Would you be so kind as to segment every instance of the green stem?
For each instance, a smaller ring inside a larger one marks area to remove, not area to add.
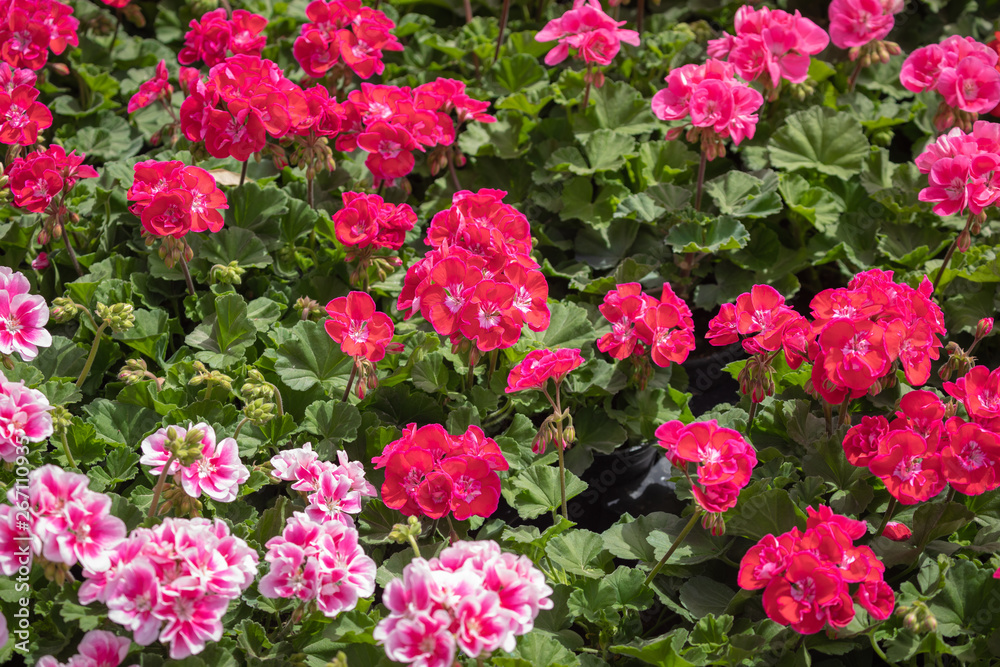
[[[974,215],[970,212],[968,216],[966,224],[962,233],[957,236],[947,251],[941,267],[933,283],[935,292],[939,287],[945,271],[949,265],[953,255],[963,234],[969,232]]]
[[[77,389],[81,388],[93,365],[102,335],[108,325],[107,322],[102,322],[95,332],[95,337],[90,351],[81,374],[76,383]]]
[[[186,282],[188,291],[191,296],[196,296],[196,293],[191,275],[187,263],[182,254],[180,258],[180,266]]]
[[[560,481],[561,504],[563,516],[568,520],[568,508],[566,494],[566,479],[564,454],[565,444],[563,430],[563,422],[561,406],[560,387],[557,382],[556,387],[555,408],[557,416],[557,448],[559,468],[560,473],[559,477]]]
[[[240,180],[239,186],[242,187],[244,185],[246,177],[248,166],[248,160],[243,162],[241,171]]]
[[[898,503],[896,498],[892,497],[889,502],[886,512],[880,526],[876,532],[876,537],[882,536],[886,528],[897,508]]]
[[[274,396],[277,412],[277,416],[281,418],[284,414],[282,398],[280,392],[276,386],[272,383],[268,383],[268,386],[270,386],[274,392]]]
[[[62,236],[67,253],[75,270],[79,276],[83,276],[84,274],[78,260],[69,238],[69,231],[64,227],[62,231]]]
[[[421,554],[418,543],[413,535],[409,534],[407,537],[408,541],[415,553],[416,557],[421,558]]]
[[[212,391],[212,384],[213,383],[210,382],[206,383],[206,388],[203,400],[206,401],[210,400],[210,398]]]
[[[233,435],[233,439],[236,440],[243,427],[246,423],[250,421],[248,417],[244,417],[242,421],[238,425]]]
[[[294,625],[296,619],[305,603],[305,601],[300,601],[299,603],[293,611],[287,622],[284,624],[279,632],[272,641],[272,643],[277,643],[287,635]]]
[[[887,664],[889,664],[887,656],[885,654],[879,646],[874,636],[874,629],[868,633],[868,635],[872,648],[879,657]]]
[[[504,0],[502,7],[499,25],[499,30],[493,62],[494,65],[498,60],[502,45],[510,8],[510,0]],[[471,9],[467,14],[471,17]]]
[[[487,376],[487,386],[491,383],[492,378],[496,369],[498,356],[499,356],[499,349],[495,349],[491,354],[490,359],[490,364]]]
[[[151,517],[155,516],[159,501],[168,472],[172,464],[176,458],[176,454],[172,453],[168,459],[161,472],[154,490],[152,501],[146,517]]]
[[[61,429],[60,434],[63,447],[70,466],[75,469],[77,466],[71,453],[68,443],[65,429]]]
[[[351,373],[342,398],[342,402],[347,402],[355,379],[357,374],[357,364],[355,363],[352,367]]]
[[[310,208],[315,208],[314,199],[314,178],[307,177],[307,202]]]
[[[755,417],[758,410],[758,406],[759,404],[751,400],[751,404],[748,418],[747,433],[748,438],[752,429]]]
[[[842,403],[840,408],[838,422],[838,428],[843,426],[847,423],[849,415],[849,405],[851,400],[849,395]]]
[[[700,160],[697,178],[695,203],[694,207],[696,211],[700,211],[702,198],[704,180],[707,163],[707,156],[704,150],[702,150]]]
[[[585,88],[584,95],[581,107],[581,111],[585,113],[589,105],[589,99],[591,87],[592,75],[592,63],[588,62],[587,64],[585,76]]]
[[[645,579],[644,584],[648,586],[666,563],[674,552],[681,544],[694,527],[702,511],[700,507],[695,509],[689,521],[665,554]]]

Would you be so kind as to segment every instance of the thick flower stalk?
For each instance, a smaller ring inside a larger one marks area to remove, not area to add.
[[[415,558],[404,568],[402,577],[388,582],[382,600],[391,614],[379,622],[374,632],[375,641],[383,646],[389,659],[397,662],[422,666],[451,666],[459,652],[480,662],[494,651],[512,652],[516,646],[516,637],[529,633],[540,610],[553,608],[552,589],[546,584],[545,577],[527,557],[502,552],[498,544],[492,541],[468,542],[462,541],[445,548],[437,558]]]
[[[401,438],[388,444],[381,455],[371,459],[377,469],[385,467],[385,481],[382,486],[382,498],[387,506],[409,516],[426,516],[435,520],[452,514],[459,521],[474,516],[488,518],[497,510],[500,494],[500,480],[497,472],[509,470],[509,464],[495,441],[485,436],[479,427],[471,425],[463,435],[451,437],[442,425],[432,424],[417,428],[416,424],[410,424],[404,430]]]
[[[554,443],[557,449],[560,472],[561,509],[564,517],[568,518],[565,471],[564,452],[577,438],[570,411],[562,406],[565,395],[561,393],[562,383],[570,372],[584,363],[580,349],[559,349],[555,350],[538,350],[531,352],[510,371],[506,393],[530,390],[539,390],[547,397],[553,411],[543,422],[531,447],[535,453],[543,454],[549,441]],[[553,393],[548,392],[549,380],[553,381],[554,389]]]
[[[77,388],[81,388],[93,366],[103,333],[109,327],[113,333],[122,333],[133,328],[135,320],[133,305],[125,303],[118,303],[108,306],[99,302],[95,308],[93,316],[83,307],[73,303],[70,310],[66,310],[62,317],[67,317],[71,311],[81,310],[90,318],[91,322],[96,328],[91,348],[80,375],[76,383]]]

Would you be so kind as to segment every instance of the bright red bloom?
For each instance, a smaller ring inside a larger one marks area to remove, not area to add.
[[[514,306],[515,290],[510,284],[489,280],[484,280],[478,284],[461,311],[459,329],[464,337],[475,342],[478,349],[482,352],[513,346],[520,337],[524,319],[520,311]]]
[[[193,197],[191,193],[185,190],[175,189],[159,194],[142,210],[141,217],[142,225],[148,233],[157,236],[172,236],[176,238],[182,237],[190,231],[194,222],[194,216],[192,211]]]
[[[52,114],[45,105],[36,101],[40,91],[30,86],[19,86],[11,92],[0,90],[0,143],[27,146],[38,142],[38,132],[52,126]]]
[[[155,75],[152,79],[140,85],[139,91],[130,99],[128,106],[128,112],[133,113],[138,110],[146,107],[158,100],[169,102],[173,93],[173,88],[169,81],[169,75],[165,61],[161,60],[157,66]]]
[[[357,137],[357,143],[359,147],[369,153],[366,164],[375,178],[375,183],[407,176],[412,170],[415,164],[415,160],[411,151],[419,147],[411,135],[404,127],[378,120]]]
[[[1000,465],[1000,435],[973,423],[967,423],[957,417],[953,417],[947,422],[948,444],[940,450],[942,471],[949,484],[956,490],[967,495],[978,495],[1000,487],[1000,477],[997,470]]]
[[[325,321],[325,329],[335,342],[340,343],[344,353],[354,357],[364,357],[374,363],[383,359],[386,353],[386,347],[393,337],[394,327],[392,320],[385,313],[377,312],[374,301],[367,293],[354,291],[347,296],[334,299],[327,304],[326,310],[331,319]]]
[[[449,257],[436,264],[427,277],[416,290],[422,316],[428,320],[439,334],[450,336],[459,330],[461,314],[482,279],[482,274],[477,268],[471,267],[456,257]]]
[[[823,610],[839,598],[845,585],[837,572],[810,553],[800,552],[790,558],[788,566],[783,576],[772,578],[765,589],[763,603],[768,616],[779,623],[789,625],[802,634],[814,634],[826,626],[827,618]]]
[[[451,494],[450,507],[456,519],[465,520],[472,516],[489,517],[497,510],[500,494],[500,480],[487,461],[481,458],[466,456],[455,456],[440,462],[441,470],[451,478]]]
[[[132,212],[142,217],[147,232],[158,235],[171,235],[179,238],[188,232],[218,231],[224,226],[224,219],[220,211],[229,207],[226,198],[217,186],[214,177],[206,170],[176,161],[161,162],[148,160],[136,164],[133,184],[127,193],[127,198],[135,203],[129,206]],[[187,216],[177,208],[179,202],[188,207]],[[145,212],[156,203],[153,215]]]
[[[869,464],[870,470],[884,482],[888,491],[902,504],[909,505],[928,500],[939,494],[946,484],[946,480],[941,471],[941,458],[928,448],[926,440],[915,432],[909,431],[890,431],[879,440],[879,454],[873,458]]]
[[[901,542],[907,541],[912,535],[912,531],[905,524],[894,521],[889,521],[886,526],[883,532],[883,536],[891,540]]]
[[[993,431],[1000,431],[1000,369],[991,371],[985,366],[980,365],[973,368],[955,382],[945,382],[943,386],[946,392],[951,396],[961,401],[972,421],[981,425]]]
[[[713,346],[723,346],[732,344],[739,341],[739,333],[737,329],[737,315],[735,303],[723,303],[719,312],[709,323],[709,329],[705,336]]]
[[[261,33],[268,22],[264,17],[241,9],[234,10],[230,20],[226,9],[220,8],[203,15],[200,21],[192,20],[189,25],[191,29],[185,36],[185,45],[178,54],[179,63],[189,65],[201,60],[211,67],[224,61],[228,53],[260,56],[266,42],[266,37]]]
[[[513,307],[520,311],[528,327],[533,331],[543,331],[548,328],[550,320],[550,312],[547,304],[548,294],[548,285],[544,275],[539,270],[527,270],[518,264],[508,263],[504,270],[504,276],[515,289]]]
[[[252,154],[261,150],[266,143],[267,131],[260,113],[245,102],[237,100],[231,103],[228,111],[211,110],[206,139],[206,148],[215,157],[222,158],[231,156],[240,161],[246,161]]]
[[[43,212],[58,194],[64,191],[70,191],[80,178],[95,178],[99,176],[95,168],[82,164],[86,156],[76,154],[72,151],[67,154],[61,145],[53,144],[47,149],[36,151],[14,161],[9,167],[10,189],[14,196],[14,205],[33,212]]]
[[[836,384],[849,389],[867,391],[884,372],[890,361],[884,343],[884,330],[878,325],[866,320],[838,319],[827,324],[819,335],[818,343],[825,352],[823,363],[824,369]]]
[[[866,581],[861,583],[855,597],[856,601],[876,620],[885,620],[891,615],[895,605],[895,598],[893,590],[884,580],[880,579],[875,581]]]
[[[889,424],[886,418],[881,416],[864,416],[860,423],[851,427],[846,434],[843,444],[846,457],[851,464],[860,467],[866,467],[878,453],[878,442],[889,430]]]
[[[396,205],[384,202],[380,196],[348,192],[341,195],[345,206],[332,217],[337,238],[343,245],[361,248],[369,247],[399,249],[405,240],[405,234],[415,226],[417,218],[411,207],[406,204]]]
[[[645,317],[647,309],[656,306],[656,300],[642,293],[642,286],[638,283],[620,284],[607,294],[599,310],[612,325],[612,331],[601,337],[597,342],[597,346],[600,351],[609,353],[614,359],[624,359],[632,355],[640,341],[639,335],[635,325]],[[644,348],[640,348],[640,354],[644,353]]]
[[[539,389],[544,388],[549,379],[554,380],[557,385],[562,382],[568,373],[584,363],[579,349],[563,349],[553,350],[535,350],[531,352],[510,370],[506,394],[531,389]]]

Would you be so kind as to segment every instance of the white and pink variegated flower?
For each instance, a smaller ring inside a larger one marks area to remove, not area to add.
[[[292,489],[305,493],[310,504],[307,513],[314,521],[337,520],[353,526],[353,521],[346,515],[360,513],[362,497],[376,495],[376,488],[366,480],[364,466],[359,462],[350,460],[343,450],[337,452],[338,464],[320,460],[309,442],[302,447],[282,452],[271,459],[273,477],[285,481],[293,481]]]
[[[168,472],[189,496],[196,498],[203,494],[219,502],[231,502],[236,499],[240,485],[249,480],[249,471],[239,458],[237,442],[232,438],[226,438],[218,442],[213,428],[205,423],[189,424],[187,428],[175,426],[160,429],[142,441],[141,446],[143,453],[139,463],[151,466],[151,474],[159,475],[172,456],[168,450],[169,430],[173,429],[177,438],[184,439],[191,431],[200,430],[202,434],[200,442],[203,446],[201,458],[186,467],[176,460],[171,463]]]
[[[24,361],[31,361],[38,355],[38,348],[52,346],[52,337],[44,328],[49,318],[49,310],[44,297],[29,294],[30,284],[22,274],[7,267],[0,266],[0,354],[7,355],[17,352]]]
[[[145,646],[150,644],[156,640],[163,624],[162,620],[154,615],[155,608],[161,603],[159,580],[156,570],[146,559],[140,558],[127,564],[117,572],[111,591],[107,597],[108,619],[133,632],[133,638],[136,643]],[[83,601],[81,587],[81,602]]]
[[[266,559],[271,565],[269,573],[260,580],[259,589],[262,595],[271,598],[297,597],[302,600],[316,600],[319,610],[330,618],[355,608],[360,599],[369,597],[374,593],[376,566],[375,562],[365,554],[358,541],[358,533],[354,527],[338,521],[315,522],[304,513],[296,512],[287,522],[282,534],[268,541]]]
[[[298,472],[300,468],[308,466],[318,460],[318,456],[312,449],[312,444],[307,442],[302,447],[283,451],[272,457],[270,461],[273,468],[272,475],[277,479],[284,481],[299,481]]]
[[[42,555],[49,561],[73,566],[78,562],[86,569],[95,572],[107,570],[111,565],[110,552],[125,539],[127,531],[123,521],[111,515],[111,499],[106,495],[88,491],[67,502],[62,513],[65,525],[62,530],[50,532],[42,547]]]
[[[18,509],[9,505],[0,505],[0,573],[9,576],[15,575],[20,567],[25,566],[30,568],[32,564],[34,555],[31,546],[31,534],[32,516],[26,512],[19,513]]]
[[[323,471],[318,480],[316,491],[307,497],[309,504],[306,509],[307,516],[314,521],[321,523],[328,521],[338,521],[352,527],[354,523],[349,515],[361,512],[361,494],[353,489],[353,483],[347,472],[339,467]]]
[[[358,461],[350,461],[346,452],[340,449],[337,453],[339,466],[344,470],[352,482],[352,489],[358,492],[363,496],[375,497],[377,494],[375,486],[366,480],[364,465]]]
[[[180,660],[203,651],[208,641],[218,642],[222,638],[223,628],[221,619],[228,608],[230,600],[224,596],[207,595],[196,589],[168,590],[162,591],[160,603],[154,608],[154,615],[166,622],[160,634],[160,641],[170,644],[170,657],[175,660]]]
[[[37,390],[28,388],[23,381],[15,382],[9,381],[0,371],[0,459],[9,462],[13,462],[26,451],[18,448],[29,442],[42,442],[53,434],[53,422],[50,412],[53,408],[43,393]]]
[[[77,648],[77,654],[71,657],[68,662],[64,665],[51,655],[44,656],[37,662],[36,667],[119,667],[128,654],[131,642],[128,638],[119,636],[107,631],[93,630],[86,633]]]

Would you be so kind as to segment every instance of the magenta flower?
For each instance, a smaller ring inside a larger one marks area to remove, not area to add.
[[[600,0],[575,0],[573,8],[567,11],[562,17],[550,21],[535,37],[536,41],[543,42],[558,40],[558,45],[545,56],[545,63],[550,66],[560,63],[568,57],[570,48],[576,49],[576,58],[587,63],[606,65],[610,64],[620,49],[621,41],[638,47],[640,40],[639,32],[621,28],[627,21],[616,21],[603,11]]]
[[[229,605],[229,599],[221,596],[209,596],[197,589],[178,589],[163,592],[160,603],[155,607],[154,614],[165,621],[165,625],[160,635],[160,642],[170,642],[170,657],[176,661],[201,652],[209,640],[217,642],[221,639],[223,631],[221,619]]]
[[[349,515],[360,513],[361,509],[361,494],[353,489],[352,479],[347,475],[341,473],[336,469],[324,471],[319,477],[316,491],[308,496],[309,505],[306,510],[307,517],[320,523],[328,521],[341,521],[353,527],[353,521]]]
[[[42,554],[46,560],[71,566],[78,562],[86,569],[97,572],[107,570],[111,565],[109,551],[125,538],[126,530],[124,523],[116,517],[110,515],[111,500],[107,495],[88,492],[66,504],[63,511],[65,528],[55,534],[45,542]]]
[[[830,29],[829,30],[831,40],[838,48],[845,49],[863,46],[871,42],[884,39],[894,27],[894,14],[902,10],[902,2],[897,3],[890,0],[833,0],[829,6]]]
[[[39,347],[49,347],[52,342],[51,336],[44,328],[49,318],[49,310],[43,296],[27,294],[31,286],[23,275],[6,267],[0,266],[0,355],[9,355],[16,351],[24,361],[31,361],[37,356]]]
[[[13,463],[19,455],[28,454],[24,445],[29,442],[42,442],[53,434],[53,424],[50,412],[52,408],[47,399],[40,391],[26,387],[24,381],[10,382],[0,371],[0,459]]]
[[[86,633],[78,646],[77,654],[70,658],[65,667],[118,667],[128,654],[132,642],[127,638],[118,636],[110,632],[101,630],[93,630]],[[38,660],[36,667],[64,667],[57,659],[50,655],[46,655]]]
[[[125,566],[117,575],[113,592],[107,597],[108,619],[133,632],[134,641],[138,644],[145,646],[156,640],[163,622],[152,613],[160,601],[160,590],[157,573],[151,564],[143,558]]]

